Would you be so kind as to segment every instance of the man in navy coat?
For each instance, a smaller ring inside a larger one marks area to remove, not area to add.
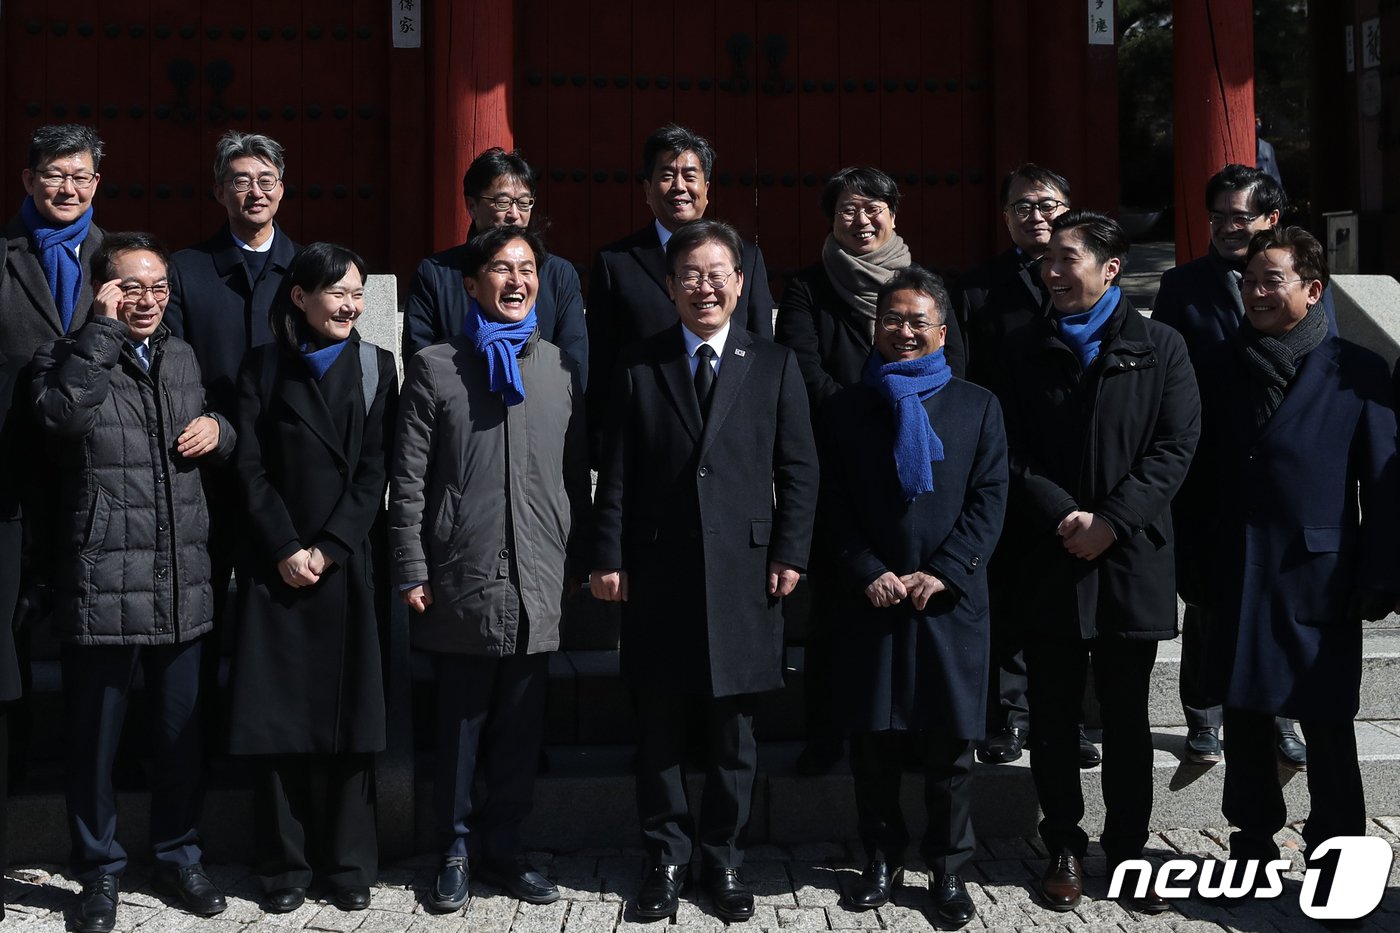
[[[1312,751],[1307,772],[1311,809],[1302,834],[1310,852],[1331,836],[1366,834],[1366,816],[1353,721],[1359,706],[1363,621],[1389,614],[1400,591],[1400,479],[1396,474],[1396,422],[1389,369],[1380,356],[1331,334],[1320,300],[1328,279],[1323,245],[1306,231],[1291,227],[1258,233],[1250,245],[1242,288],[1246,317],[1235,338],[1202,354],[1200,365],[1204,431],[1197,468],[1181,496],[1189,506],[1211,516],[1210,528],[1188,527],[1181,552],[1198,562],[1210,685],[1223,702],[1227,757],[1222,814],[1237,829],[1230,838],[1231,859],[1278,859],[1275,835],[1284,825],[1286,809],[1271,750],[1275,715],[1299,719]]]
[[[732,226],[699,219],[678,229],[667,246],[668,282],[680,320],[623,352],[618,360],[595,501],[596,539],[590,590],[598,598],[622,602],[621,663],[623,677],[634,693],[640,729],[636,791],[648,866],[637,900],[637,914],[647,920],[674,916],[697,842],[708,891],[722,920],[742,922],[753,915],[753,897],[738,875],[756,770],[752,695],[783,687],[782,597],[790,594],[808,558],[817,493],[818,470],[804,383],[793,352],[735,326],[732,318],[746,279],[741,267],[742,240]],[[687,801],[683,766],[692,719],[703,721],[707,771],[698,832]]]
[[[922,846],[936,913],[944,923],[961,926],[976,914],[961,875],[975,848],[972,815],[973,744],[984,734],[990,642],[986,567],[1000,532],[1007,494],[1007,445],[1000,405],[989,391],[954,378],[943,351],[950,300],[940,278],[917,266],[902,269],[879,291],[873,353],[860,382],[837,393],[821,411],[822,481],[842,573],[836,642],[838,709],[851,729],[851,764],[861,838],[869,860],[861,879],[851,887],[847,902],[857,910],[884,906],[902,877],[908,833],[899,802],[906,736],[915,735],[923,750],[928,827]],[[928,457],[909,438],[938,438]],[[906,488],[908,466],[925,485]]]
[[[1239,286],[1251,237],[1278,224],[1286,205],[1286,195],[1276,179],[1258,168],[1230,163],[1207,182],[1205,197],[1212,238],[1206,255],[1164,272],[1153,310],[1153,318],[1181,332],[1199,376],[1204,354],[1221,345],[1229,345],[1246,314]],[[1220,702],[1205,684],[1201,616],[1194,594],[1199,581],[1185,573],[1179,579],[1179,588],[1186,605],[1182,628],[1182,661],[1179,683],[1180,697],[1188,726],[1187,759],[1199,764],[1210,764],[1221,760],[1219,733],[1222,717]],[[1289,718],[1278,720],[1277,753],[1281,763],[1296,770],[1306,768],[1306,750]],[[1178,507],[1176,520],[1183,525],[1212,522],[1211,514],[1190,514]],[[1321,300],[1332,334],[1336,333],[1330,290],[1325,289]]]
[[[689,129],[672,124],[657,129],[644,143],[642,155],[643,190],[655,220],[640,230],[601,249],[591,270],[587,298],[587,316],[591,385],[587,393],[588,419],[597,446],[618,354],[630,344],[670,328],[677,321],[676,308],[667,285],[666,244],[678,227],[705,216],[715,153],[709,141]],[[733,314],[740,326],[755,334],[772,339],[774,306],[762,253],[755,244],[744,242],[739,266],[744,283]]]
[[[463,283],[467,246],[463,243],[425,258],[417,268],[403,316],[403,358],[405,362],[424,347],[461,334],[468,307],[468,296]],[[474,159],[463,177],[463,194],[472,222],[468,237],[492,227],[515,225],[529,228],[536,203],[537,175],[520,153],[496,147],[484,151]],[[587,386],[588,340],[580,282],[572,263],[552,254],[546,257],[539,272],[535,310],[541,337],[556,345],[578,364],[581,383]]]
[[[213,195],[227,213],[227,223],[204,243],[174,253],[169,271],[170,296],[165,315],[166,326],[193,348],[204,383],[208,408],[230,419],[234,417],[238,376],[245,351],[274,341],[267,312],[298,247],[274,221],[284,193],[285,162],[281,145],[270,137],[229,130],[216,143],[213,171]],[[210,550],[215,598],[216,631],[206,654],[206,677],[211,675],[221,653],[216,648],[234,560],[241,500],[235,473],[229,468],[204,472],[210,519]],[[210,703],[211,716],[218,716],[218,703]]]

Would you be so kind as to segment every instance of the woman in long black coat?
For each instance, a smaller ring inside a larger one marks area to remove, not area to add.
[[[895,229],[901,193],[893,177],[874,167],[847,167],[832,175],[822,192],[821,205],[829,226],[819,261],[795,274],[785,287],[775,326],[775,339],[792,349],[798,360],[814,420],[825,401],[846,386],[857,384],[874,343],[876,294],[880,286],[913,263],[910,251]],[[805,694],[808,743],[797,762],[800,773],[823,774],[840,756],[841,744],[833,710],[831,634],[835,625],[832,549],[820,517],[827,511],[820,507],[808,581],[814,588],[807,633]],[[963,376],[964,354],[956,316],[949,315],[944,352],[954,376]]]
[[[350,250],[319,242],[304,249],[293,262],[269,313],[277,342],[251,350],[245,359],[239,381],[237,467],[247,506],[242,562],[252,585],[240,592],[237,639],[231,681],[230,749],[233,754],[262,756],[255,798],[256,869],[266,889],[265,911],[287,912],[302,904],[315,871],[332,887],[334,902],[343,909],[364,909],[378,872],[372,755],[385,747],[385,702],[381,652],[382,598],[376,591],[375,554],[382,546],[372,533],[383,506],[397,390],[396,364],[390,352],[360,341],[352,326],[363,310],[364,262]]]

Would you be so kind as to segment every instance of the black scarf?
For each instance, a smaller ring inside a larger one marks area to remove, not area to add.
[[[1318,347],[1328,335],[1328,323],[1325,311],[1320,302],[1310,306],[1305,317],[1281,337],[1272,337],[1257,331],[1245,318],[1235,338],[1237,351],[1243,360],[1250,377],[1251,392],[1256,426],[1262,429],[1282,403],[1286,391],[1306,355]]]

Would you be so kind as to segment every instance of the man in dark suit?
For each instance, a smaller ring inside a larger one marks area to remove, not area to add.
[[[463,281],[467,245],[463,243],[424,259],[418,267],[404,312],[403,355],[405,362],[424,347],[460,334],[468,309],[468,297]],[[535,171],[518,152],[495,147],[482,152],[471,164],[463,177],[463,194],[472,222],[467,238],[498,225],[529,227],[536,201],[537,177]],[[548,254],[539,271],[535,310],[541,337],[557,346],[579,365],[581,384],[587,386],[588,340],[580,282],[572,263],[558,256]]]
[[[175,252],[170,269],[170,297],[164,320],[171,331],[192,346],[203,378],[209,409],[233,419],[238,376],[247,349],[274,342],[267,312],[298,247],[274,220],[284,193],[285,166],[282,146],[270,137],[230,130],[217,141],[213,170],[215,199],[227,212],[228,222],[202,244]],[[215,593],[216,622],[222,618],[233,567],[241,498],[233,470],[219,469],[204,472],[211,524],[210,547]],[[218,625],[206,653],[206,677],[217,669],[220,629]],[[219,716],[218,703],[209,703],[210,716]]]
[[[1259,168],[1230,163],[1208,181],[1205,194],[1212,237],[1207,254],[1163,273],[1152,317],[1182,333],[1194,366],[1202,377],[1201,359],[1234,339],[1246,314],[1240,288],[1250,241],[1256,233],[1276,227],[1287,204],[1284,190],[1272,176]],[[1179,591],[1186,604],[1182,627],[1182,661],[1179,680],[1180,701],[1188,723],[1187,758],[1196,764],[1211,764],[1221,760],[1220,728],[1223,720],[1221,703],[1205,682],[1206,657],[1198,595],[1205,582],[1188,571],[1180,575]],[[1277,721],[1276,754],[1281,764],[1294,770],[1306,769],[1306,748],[1298,737],[1293,721],[1282,717]],[[1214,510],[1196,516],[1178,506],[1175,520],[1184,527],[1215,524]],[[1325,289],[1319,302],[1327,317],[1329,333],[1336,334],[1330,289]],[[1183,560],[1183,569],[1199,566],[1199,562]]]
[[[27,617],[42,615],[44,605],[42,541],[34,541],[50,525],[39,512],[52,498],[40,492],[47,469],[41,456],[40,433],[28,399],[28,368],[39,347],[80,328],[89,318],[94,292],[86,261],[101,248],[105,233],[93,222],[92,200],[99,186],[103,142],[92,128],[76,125],[49,125],[38,128],[30,139],[27,166],[20,175],[26,194],[19,211],[5,226],[5,254],[0,264],[0,353],[9,369],[4,406],[10,409],[0,441],[0,541],[14,557],[0,562],[0,626],[5,632],[16,631],[15,659],[6,663],[9,673],[0,672],[0,694],[11,700],[19,694],[20,680],[27,680],[28,636],[22,628]],[[11,735],[16,761],[23,761],[29,722],[20,708],[11,719]]]
[[[1018,332],[1049,315],[1050,295],[1040,276],[1040,266],[1050,242],[1052,220],[1070,208],[1071,184],[1057,172],[1029,162],[1009,171],[1001,185],[1002,220],[1014,245],[962,278],[957,315],[967,342],[967,379],[999,393],[1002,375],[1012,363],[1006,359],[1008,341]],[[1017,578],[1027,541],[1014,510],[1008,513],[1006,527],[990,571],[992,610],[992,674],[989,685],[987,737],[977,752],[984,762],[1007,763],[1021,758],[1030,726],[1026,671],[1023,653],[1024,621],[1030,610],[1024,603],[1025,589]],[[1081,738],[1081,766],[1092,767],[1100,761],[1098,750],[1085,738]]]
[[[817,464],[804,383],[792,352],[732,325],[744,284],[741,237],[730,225],[699,219],[678,228],[667,247],[667,281],[680,321],[624,351],[618,358],[595,505],[597,533],[590,591],[598,598],[622,602],[621,664],[624,678],[633,691],[640,728],[636,790],[648,865],[637,901],[638,916],[654,919],[675,915],[698,836],[705,881],[720,917],[730,922],[749,919],[754,899],[738,876],[756,769],[756,748],[752,727],[753,694],[782,687],[782,598],[791,592],[808,557],[817,491]],[[683,765],[692,715],[704,721],[708,766],[698,834],[687,803]]]
[[[634,234],[601,248],[592,268],[587,297],[590,384],[587,415],[598,445],[598,433],[606,422],[604,409],[609,399],[613,371],[622,348],[667,329],[676,322],[676,309],[667,286],[666,243],[679,226],[703,217],[707,208],[711,174],[716,155],[709,141],[689,129],[673,124],[659,128],[645,141],[642,154],[643,190],[655,220]],[[771,340],[774,304],[761,251],[755,244],[744,242],[739,268],[744,281],[733,315],[746,330]]]

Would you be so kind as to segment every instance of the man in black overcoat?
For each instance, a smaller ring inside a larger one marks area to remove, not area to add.
[[[640,731],[637,764],[637,793],[643,840],[649,861],[637,902],[638,915],[649,920],[675,915],[697,840],[707,887],[722,918],[733,921],[751,918],[754,899],[738,875],[756,770],[752,712],[754,694],[782,687],[783,631],[780,600],[791,592],[808,557],[819,474],[804,383],[792,352],[732,325],[746,277],[741,267],[742,240],[732,226],[701,219],[678,229],[667,246],[668,284],[681,320],[628,349],[618,360],[595,502],[596,536],[591,589],[595,597],[622,602],[621,662],[624,679],[634,692]],[[683,765],[692,715],[704,721],[708,766],[698,834],[686,798]]]
[[[1246,315],[1240,289],[1249,244],[1254,234],[1277,226],[1286,207],[1286,194],[1276,179],[1260,168],[1230,163],[1207,182],[1205,194],[1211,237],[1207,254],[1164,272],[1153,310],[1153,319],[1169,325],[1182,334],[1199,378],[1207,375],[1202,369],[1202,359],[1232,341]],[[1186,759],[1199,764],[1212,764],[1221,760],[1220,727],[1222,723],[1222,704],[1206,682],[1205,670],[1209,662],[1201,630],[1202,616],[1198,597],[1205,582],[1189,572],[1179,574],[1179,591],[1186,604],[1182,627],[1182,661],[1179,678],[1179,694],[1188,727]],[[1296,771],[1306,768],[1306,750],[1291,719],[1280,717],[1277,722],[1276,753],[1280,763]],[[1216,520],[1211,508],[1196,514],[1178,506],[1175,519],[1180,528],[1200,524],[1208,537]],[[1330,289],[1324,290],[1321,300],[1331,335],[1337,333]],[[1183,552],[1182,570],[1200,565]]]
[[[1039,273],[1049,243],[1053,219],[1070,208],[1071,185],[1059,172],[1028,162],[1008,172],[1001,184],[1001,215],[1013,246],[965,275],[958,283],[957,313],[966,344],[967,380],[999,393],[1004,373],[1016,363],[1008,357],[1014,335],[1049,315],[1051,297]],[[1019,578],[1019,566],[1026,556],[1027,532],[1015,511],[1010,513],[990,573],[992,601],[992,671],[987,702],[987,736],[977,752],[983,761],[1002,764],[1021,758],[1031,722],[1023,647],[1027,614],[1026,591]],[[1097,765],[1100,753],[1086,738],[1081,738],[1081,767]]]
[[[298,247],[274,220],[285,191],[283,146],[268,136],[229,130],[217,142],[213,170],[213,197],[227,212],[228,222],[202,244],[174,252],[170,272],[171,293],[164,321],[171,332],[191,345],[198,360],[209,408],[231,419],[235,416],[238,373],[246,350],[274,342],[267,312]],[[216,630],[206,655],[206,665],[212,670],[220,655],[217,646],[239,532],[241,496],[233,469],[218,469],[204,473],[211,521],[210,546],[215,592]],[[210,703],[211,713],[218,714],[218,703]]]
[[[587,415],[598,445],[618,355],[630,344],[670,328],[676,321],[676,309],[667,282],[666,245],[679,226],[705,216],[715,151],[708,140],[689,129],[672,124],[657,129],[644,143],[642,155],[643,191],[655,219],[640,230],[599,250],[589,278],[587,297],[588,365]],[[739,266],[744,281],[733,316],[745,330],[769,339],[773,336],[772,318],[775,304],[770,291],[763,256],[757,245],[744,241]]]
[[[976,914],[961,876],[975,849],[972,816],[973,743],[984,734],[990,640],[986,567],[1000,532],[1007,494],[1007,450],[1000,405],[989,391],[954,378],[942,348],[951,304],[941,279],[916,265],[899,272],[879,290],[873,348],[860,382],[833,395],[820,414],[824,503],[828,506],[840,575],[834,654],[837,658],[838,708],[851,732],[851,760],[860,832],[870,861],[848,898],[856,910],[883,906],[902,879],[908,832],[899,803],[906,735],[915,733],[923,747],[929,825],[922,846],[937,918],[960,927]]]

